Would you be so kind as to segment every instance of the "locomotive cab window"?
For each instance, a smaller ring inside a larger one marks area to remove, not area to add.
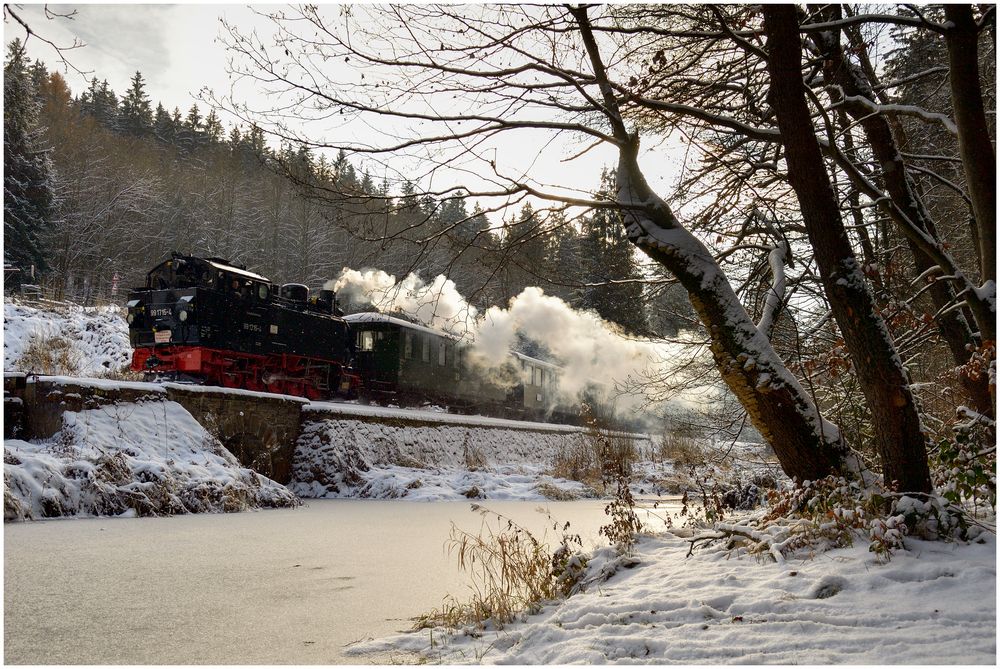
[[[263,301],[268,299],[269,292],[269,288],[267,284],[261,283],[257,285],[257,295],[259,299]]]
[[[374,349],[375,335],[374,331],[361,331],[358,335],[358,348],[362,351],[371,351]]]

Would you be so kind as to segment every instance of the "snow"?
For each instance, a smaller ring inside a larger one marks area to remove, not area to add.
[[[193,512],[239,511],[257,507],[294,506],[299,502],[286,488],[244,467],[179,404],[162,400],[123,403],[63,414],[62,429],[49,439],[34,441],[4,440],[4,520],[18,520],[62,516],[118,515],[124,514],[159,515]]]
[[[371,405],[330,402],[314,402],[304,407],[304,411],[341,414],[345,416],[377,417],[465,425],[500,427],[517,430],[572,432],[582,432],[583,428],[576,426],[513,420],[477,415],[459,415],[425,409],[404,409]]]
[[[133,381],[123,381],[114,379],[75,377],[55,375],[41,377],[45,382],[57,385],[67,385],[85,388],[92,388],[109,391],[120,389],[139,390],[154,394],[165,394],[165,385],[156,383]]]
[[[54,303],[44,308],[9,302],[4,303],[4,370],[87,375],[114,373],[129,365],[132,353],[122,309],[118,307],[82,307],[66,303]],[[63,346],[53,368],[29,368],[39,363],[23,358],[33,342],[51,348],[53,344]]]
[[[561,451],[583,446],[588,437],[577,428],[570,431],[530,431],[522,427],[502,428],[488,422],[482,426],[444,424],[419,426],[341,419],[327,419],[304,423],[293,459],[293,482],[289,487],[298,495],[309,498],[326,497],[404,498],[415,501],[460,500],[464,498],[522,500],[545,499],[553,495],[570,498],[592,496],[594,492],[581,483],[553,477],[548,472]],[[648,447],[648,438],[639,438],[636,443],[642,448]]]
[[[156,384],[148,384],[167,389],[176,389],[188,393],[207,393],[221,395],[275,399],[303,404],[308,404],[309,400],[303,397],[277,393],[273,393],[234,388],[227,388],[219,386],[206,386],[194,384],[167,382]]]
[[[865,96],[843,96],[843,104],[855,103],[863,106],[869,111],[876,114],[896,114],[914,116],[931,123],[938,122],[953,136],[958,136],[958,129],[954,121],[945,114],[929,111],[915,105],[891,104],[877,104]]]
[[[651,663],[656,664],[994,664],[996,660],[996,538],[983,536],[982,543],[963,544],[912,540],[886,564],[877,563],[864,542],[812,556],[801,556],[782,565],[716,551],[698,551],[686,558],[689,542],[673,533],[643,537],[637,548],[638,566],[620,570],[604,583],[597,576],[613,557],[612,549],[601,549],[592,557],[585,579],[596,580],[586,590],[503,629],[451,634],[441,630],[415,632],[356,643],[347,652],[362,659],[366,653],[390,651],[416,653],[423,659],[444,663],[559,664]]]

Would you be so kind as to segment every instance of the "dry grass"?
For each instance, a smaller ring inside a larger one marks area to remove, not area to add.
[[[667,434],[663,438],[658,447],[657,455],[660,459],[672,461],[676,466],[704,466],[708,460],[707,454],[697,441],[689,437]]]
[[[564,534],[556,550],[552,551],[547,544],[509,518],[474,504],[473,509],[485,519],[479,534],[472,534],[459,529],[453,525],[447,546],[450,554],[456,556],[459,568],[470,575],[473,593],[469,600],[463,602],[452,596],[446,598],[442,607],[417,618],[416,629],[442,626],[453,629],[472,624],[482,628],[488,620],[499,630],[523,613],[536,613],[543,602],[567,595],[582,575],[587,560],[578,552],[581,542],[578,536]]]
[[[630,478],[634,465],[638,459],[638,453],[633,439],[628,434],[599,429],[590,429],[583,438],[560,450],[553,460],[550,472],[552,476],[581,482],[594,489],[605,490],[621,477]]]
[[[87,376],[117,380],[142,380],[143,374],[131,371],[127,365],[119,369],[107,369],[100,367],[96,370],[88,370],[86,361],[79,351],[74,349],[70,340],[61,336],[44,336],[32,334],[17,364],[17,368],[33,373],[51,375],[80,376],[86,372]]]
[[[60,336],[45,337],[34,334],[30,339],[18,363],[20,368],[28,371],[45,374],[76,375],[80,370],[82,361],[77,353],[73,349],[70,341]]]
[[[571,501],[579,499],[590,495],[586,494],[581,494],[571,490],[564,489],[548,483],[542,482],[535,487],[536,491],[547,499],[557,501]],[[586,492],[593,494],[592,490]]]

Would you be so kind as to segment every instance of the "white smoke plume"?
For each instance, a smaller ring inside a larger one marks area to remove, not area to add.
[[[545,347],[560,366],[559,389],[564,401],[577,402],[586,392],[599,392],[605,400],[616,398],[619,409],[630,410],[644,403],[645,396],[617,393],[622,385],[639,385],[650,376],[662,376],[676,360],[683,358],[683,345],[624,337],[614,325],[603,320],[594,312],[576,310],[559,298],[545,294],[541,288],[528,287],[510,301],[506,308],[492,307],[481,314],[457,291],[454,282],[440,275],[428,284],[412,273],[400,282],[384,271],[368,269],[360,271],[345,268],[336,280],[328,282],[325,287],[358,303],[370,302],[382,313],[402,312],[428,326],[443,330],[470,340],[471,360],[486,370],[495,370],[488,376],[496,382],[509,372],[510,353],[521,335]],[[682,405],[686,398],[677,398]]]
[[[400,312],[428,326],[443,330],[460,337],[473,327],[477,316],[477,310],[466,301],[456,288],[454,282],[440,274],[430,284],[426,283],[416,274],[412,273],[398,283],[394,277],[381,270],[370,269],[356,270],[344,268],[337,279],[325,283],[324,287],[357,303],[370,303],[380,312],[388,314]]]
[[[487,360],[498,361],[515,345],[517,332],[543,345],[557,358],[562,368],[560,375],[560,389],[568,397],[578,396],[592,384],[608,385],[639,379],[648,366],[657,362],[661,353],[652,342],[625,338],[595,313],[575,310],[559,298],[547,295],[538,287],[527,287],[517,296],[512,298],[507,309],[491,306],[477,322],[474,348]]]

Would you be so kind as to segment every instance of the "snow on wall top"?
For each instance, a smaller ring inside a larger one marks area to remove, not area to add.
[[[303,407],[304,411],[340,414],[347,417],[352,416],[380,417],[448,424],[481,426],[535,431],[584,432],[585,428],[577,426],[514,420],[477,415],[459,415],[427,410],[404,409],[331,402],[313,402]],[[631,436],[641,439],[648,439],[648,435],[636,434]]]

